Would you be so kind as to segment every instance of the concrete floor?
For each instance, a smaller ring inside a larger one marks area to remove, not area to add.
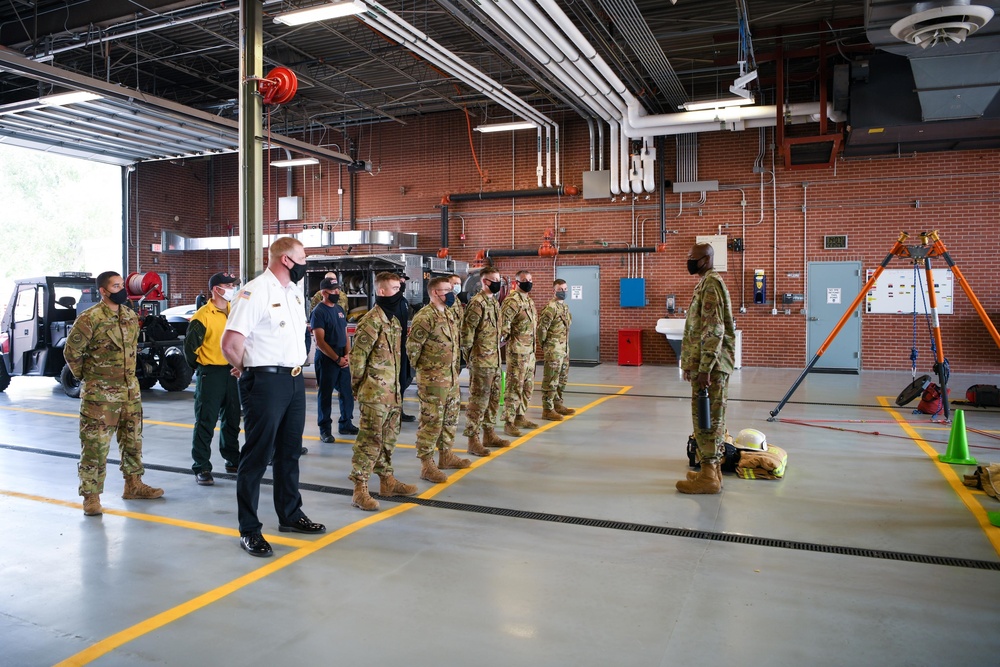
[[[985,510],[1000,511],[1000,503],[959,483],[969,468],[939,464],[934,454],[946,448],[950,427],[892,405],[910,374],[809,375],[779,417],[794,420],[831,420],[822,428],[765,420],[799,371],[743,368],[732,376],[728,428],[756,427],[789,452],[788,475],[781,481],[746,481],[727,475],[723,495],[683,496],[673,486],[688,470],[684,447],[690,427],[688,388],[673,367],[618,367],[572,368],[567,403],[581,411],[563,423],[547,422],[503,451],[435,486],[418,479],[413,424],[404,424],[396,457],[397,477],[420,486],[425,505],[384,500],[377,515],[351,508],[349,496],[350,443],[321,444],[316,437],[314,395],[311,391],[302,472],[304,508],[310,518],[326,524],[328,533],[317,537],[278,533],[268,486],[262,489],[260,515],[276,557],[253,559],[238,548],[234,483],[214,451],[217,485],[199,488],[189,470],[193,390],[172,395],[159,389],[144,393],[146,482],[166,489],[162,501],[122,501],[120,475],[110,467],[102,517],[84,518],[76,493],[77,405],[51,379],[17,378],[0,398],[0,507],[5,539],[0,555],[0,665],[195,665],[343,664],[353,659],[389,665],[748,665],[994,665],[1000,649],[1000,529],[989,525]],[[970,452],[982,462],[999,460],[1000,410],[967,409],[968,435]],[[954,374],[951,383],[956,398],[973,382],[999,383],[1000,378]],[[538,420],[540,395],[529,414]]]

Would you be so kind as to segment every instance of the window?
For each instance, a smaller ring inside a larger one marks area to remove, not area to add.
[[[14,309],[14,313],[13,322],[18,323],[34,320],[36,311],[36,290],[34,286],[22,288],[18,293]]]

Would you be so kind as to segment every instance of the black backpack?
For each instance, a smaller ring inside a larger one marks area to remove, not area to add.
[[[735,472],[740,460],[740,451],[732,444],[724,442],[725,452],[720,467],[723,472]],[[689,461],[689,466],[696,470],[701,468],[697,457],[698,449],[697,442],[692,434],[687,441],[687,454]]]
[[[994,385],[980,384],[969,386],[966,393],[966,398],[968,402],[977,407],[1000,407],[1000,388]]]

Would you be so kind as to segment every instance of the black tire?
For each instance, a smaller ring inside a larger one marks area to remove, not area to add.
[[[168,391],[183,391],[190,385],[193,374],[193,370],[188,365],[182,354],[172,354],[164,357],[161,369],[162,375],[159,381],[162,388]]]
[[[155,378],[144,378],[146,377],[137,380],[141,390],[148,390],[153,388],[157,381]]]
[[[68,365],[65,364],[60,374],[60,382],[66,395],[72,398],[80,398],[81,390],[81,383],[73,374]]]
[[[5,362],[0,358],[0,392],[4,392],[9,385],[11,381],[11,377],[6,369]]]

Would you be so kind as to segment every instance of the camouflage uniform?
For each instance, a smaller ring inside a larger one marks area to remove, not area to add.
[[[500,336],[506,339],[507,375],[504,414],[504,422],[512,423],[526,412],[533,391],[535,364],[536,311],[534,302],[528,294],[515,289],[505,298],[501,310]]]
[[[134,475],[141,476],[144,472],[141,457],[142,427],[142,411],[140,389],[135,373],[139,327],[137,315],[127,306],[120,306],[117,313],[102,302],[83,312],[75,321],[64,350],[64,357],[75,377],[81,380],[80,434],[81,454],[78,470],[80,495],[103,493],[111,434],[115,433],[119,446],[122,473],[127,476]]]
[[[536,331],[536,337],[543,350],[544,367],[543,376],[543,410],[553,411],[555,404],[563,404],[563,392],[568,379],[569,358],[568,343],[568,335],[572,320],[569,307],[564,301],[553,298],[546,305],[540,314]]]
[[[388,318],[380,306],[375,306],[364,315],[358,323],[350,355],[352,393],[360,405],[359,431],[353,448],[352,471],[349,477],[354,482],[367,482],[373,470],[379,476],[392,474],[391,457],[400,428],[401,400],[399,377],[401,326],[396,318]]]
[[[708,460],[716,458],[722,453],[725,430],[725,414],[728,395],[728,379],[734,369],[735,347],[735,328],[729,293],[719,273],[711,268],[701,279],[695,289],[686,319],[681,354],[681,369],[689,373],[692,381],[692,420],[696,440],[702,458]],[[712,428],[704,431],[698,428],[697,409],[697,396],[699,389],[697,378],[698,373],[709,373],[711,382],[708,390],[711,406]]]
[[[459,327],[453,312],[447,309],[439,310],[432,303],[421,309],[413,319],[406,347],[411,363],[416,370],[417,392],[420,405],[420,416],[416,439],[417,455],[421,460],[431,457],[436,449],[445,452],[450,451],[454,443],[457,428],[459,408]]]
[[[499,403],[501,378],[500,373],[499,330],[500,306],[490,293],[479,291],[469,302],[465,309],[461,331],[461,347],[469,368],[470,382],[468,407],[466,415],[467,423],[463,433],[468,437],[478,436],[480,428],[492,428],[496,419]]]

